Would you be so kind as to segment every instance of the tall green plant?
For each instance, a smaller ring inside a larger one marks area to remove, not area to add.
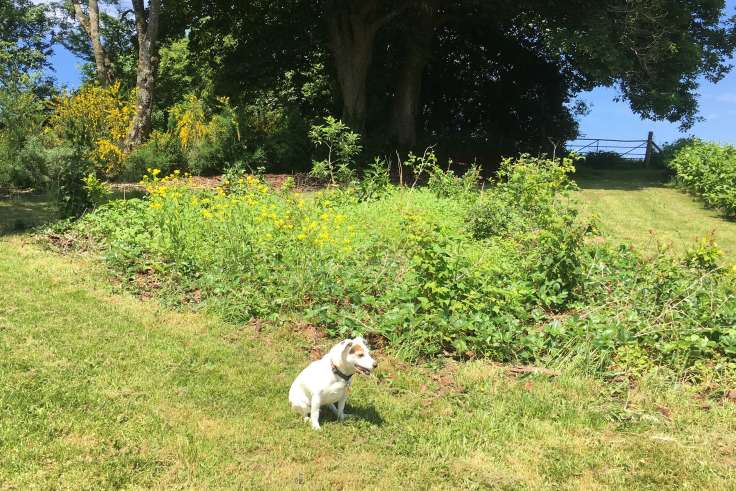
[[[350,130],[346,124],[329,115],[325,120],[323,125],[312,125],[309,134],[310,139],[320,152],[326,154],[322,160],[313,160],[311,174],[316,177],[329,180],[331,185],[346,184],[355,179],[355,169],[356,159],[362,149],[359,134]]]

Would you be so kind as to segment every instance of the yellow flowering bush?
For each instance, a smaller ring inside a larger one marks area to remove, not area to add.
[[[199,173],[222,168],[225,162],[232,162],[237,154],[236,150],[240,141],[240,135],[236,110],[231,106],[228,97],[220,97],[216,99],[215,107],[209,107],[204,100],[194,95],[188,95],[183,102],[173,107],[170,114],[169,133],[178,140],[180,152],[189,168],[193,171]]]
[[[134,116],[134,99],[132,94],[127,97],[122,93],[119,82],[107,87],[102,87],[95,85],[85,85],[73,94],[65,93],[54,98],[52,105],[53,112],[50,117],[46,133],[55,145],[67,145],[79,150],[94,163],[96,171],[110,177],[116,176],[122,171],[125,159],[124,144]]]

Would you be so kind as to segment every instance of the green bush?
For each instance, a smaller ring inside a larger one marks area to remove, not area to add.
[[[710,242],[700,243],[683,259],[663,255],[645,260],[627,248],[613,248],[588,239],[590,226],[576,216],[566,197],[571,161],[523,157],[505,161],[498,184],[482,193],[474,191],[460,196],[423,187],[383,187],[369,199],[359,199],[360,187],[336,188],[306,196],[271,189],[257,176],[231,173],[226,186],[213,190],[193,189],[176,176],[161,179],[156,171],[146,179],[150,194],[146,199],[107,203],[72,225],[72,233],[103,253],[111,265],[133,284],[140,274],[156,274],[165,294],[190,301],[201,301],[228,320],[241,323],[253,318],[288,319],[297,314],[325,328],[330,335],[370,334],[383,337],[402,357],[485,356],[498,360],[541,363],[580,356],[593,370],[638,373],[646,367],[666,367],[678,375],[736,374],[736,273],[716,267],[717,251]]]
[[[721,210],[729,216],[736,216],[736,147],[693,139],[681,141],[668,151],[671,156],[666,164],[675,172],[675,181],[678,186],[701,197],[708,205]]]
[[[94,204],[90,195],[86,189],[84,179],[91,174],[95,174],[95,167],[93,162],[86,158],[79,147],[57,146],[47,151],[48,158],[51,163],[51,173],[53,181],[52,190],[59,205],[59,211],[62,217],[77,217],[94,208]]]
[[[476,239],[482,239],[494,236],[532,232],[550,227],[557,223],[574,218],[576,211],[569,203],[569,191],[575,189],[575,183],[568,177],[574,170],[572,158],[549,160],[544,158],[523,155],[519,158],[507,158],[502,161],[498,174],[499,182],[497,186],[488,190],[469,215],[470,230]]]
[[[595,152],[589,152],[580,160],[580,164],[590,167],[597,168],[606,168],[627,166],[636,165],[643,165],[643,162],[625,158],[619,153],[611,151],[599,151]]]
[[[216,172],[220,172],[230,164],[238,160],[243,149],[240,138],[237,109],[231,106],[228,99],[224,97],[217,99],[217,104],[212,108],[202,99],[193,95],[188,95],[184,101],[171,108],[169,131],[178,139],[179,149],[188,168],[193,174],[204,174]]]
[[[267,167],[270,172],[296,171],[309,171],[311,147],[308,137],[309,128],[298,109],[282,102],[276,97],[272,95],[261,95],[252,103],[245,106],[241,119],[242,123],[242,138],[247,150],[243,159],[248,165],[254,168],[261,166]]]
[[[10,87],[0,88],[0,187],[33,188],[45,189],[49,186],[50,180],[48,167],[44,149],[41,139],[42,126],[45,116],[42,102],[31,91]]]
[[[347,184],[355,180],[356,176],[355,168],[356,164],[356,158],[363,148],[360,144],[360,135],[350,130],[346,124],[328,115],[322,125],[312,125],[309,134],[310,139],[320,153],[325,157],[320,160],[313,160],[311,174],[318,178],[327,180],[331,185]]]
[[[188,169],[181,151],[178,139],[169,132],[153,131],[148,141],[139,146],[132,151],[127,155],[123,177],[124,179],[130,181],[139,181],[146,173],[148,168],[155,168],[159,169],[166,174],[170,174],[175,169]]]

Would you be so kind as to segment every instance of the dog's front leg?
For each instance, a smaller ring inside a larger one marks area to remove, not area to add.
[[[319,414],[321,403],[320,397],[313,395],[311,399],[311,412],[310,416],[312,428],[315,430],[320,430],[319,419]]]
[[[347,399],[347,395],[346,393],[343,397],[338,400],[337,411],[337,417],[339,421],[343,421],[350,414],[346,414],[344,411]]]

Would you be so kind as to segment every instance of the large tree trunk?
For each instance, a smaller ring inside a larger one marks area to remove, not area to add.
[[[359,133],[364,133],[367,110],[367,101],[366,86],[368,73],[372,59],[375,38],[377,31],[404,8],[403,4],[391,11],[383,14],[379,14],[380,0],[349,0],[329,14],[327,19],[330,48],[334,58],[343,102],[342,120]]]
[[[420,105],[423,74],[431,56],[431,46],[440,18],[437,14],[441,0],[428,0],[411,16],[410,24],[405,36],[405,54],[400,68],[393,105],[392,114],[391,131],[400,149],[405,150],[413,148],[417,142],[417,118]]]
[[[73,5],[76,19],[90,38],[95,62],[97,79],[102,86],[107,86],[113,82],[111,62],[101,40],[99,25],[99,9],[97,0],[89,0],[87,14],[85,14],[79,0],[74,0]]]
[[[150,0],[147,20],[143,0],[132,0],[135,14],[138,39],[138,57],[136,91],[136,111],[126,144],[128,150],[142,143],[150,133],[155,76],[155,67],[157,62],[158,50],[157,42],[158,35],[160,8],[160,0]]]

